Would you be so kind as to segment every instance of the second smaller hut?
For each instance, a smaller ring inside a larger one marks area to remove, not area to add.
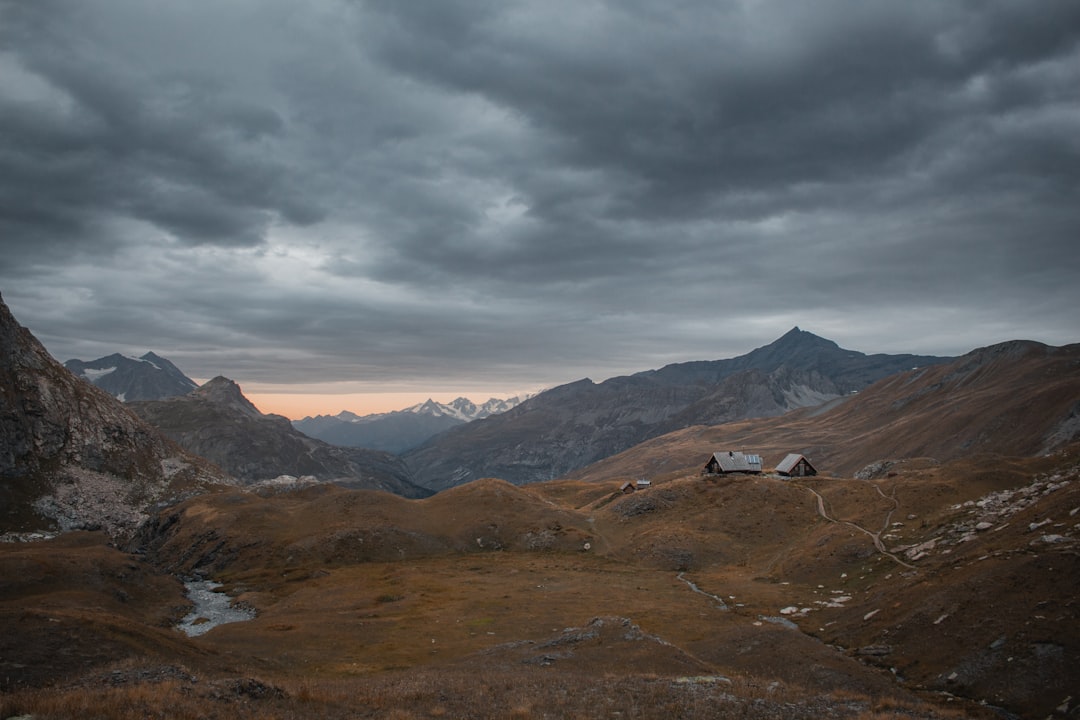
[[[776,466],[775,471],[778,474],[787,477],[808,477],[817,475],[817,470],[804,455],[796,453],[790,453]]]

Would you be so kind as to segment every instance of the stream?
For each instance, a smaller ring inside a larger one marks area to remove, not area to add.
[[[679,580],[688,585],[691,590],[697,593],[701,594],[714,600],[717,604],[718,608],[725,611],[730,609],[721,597],[702,590],[694,583],[684,577],[685,573],[681,572],[675,577]]]
[[[220,625],[254,619],[256,614],[253,609],[233,606],[230,596],[216,590],[223,584],[207,580],[185,581],[186,596],[195,604],[195,608],[183,618],[176,627],[190,637],[199,636]]]

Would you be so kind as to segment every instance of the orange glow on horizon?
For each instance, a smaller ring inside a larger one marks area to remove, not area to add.
[[[325,415],[335,415],[346,410],[362,416],[372,414],[396,411],[424,402],[430,398],[440,402],[449,402],[461,395],[445,396],[441,394],[433,395],[429,393],[371,393],[325,394],[263,393],[245,393],[246,397],[263,413],[282,415],[292,420],[297,420],[308,416]]]
[[[478,392],[470,391],[448,392],[422,392],[336,393],[316,393],[244,392],[244,396],[249,400],[264,414],[278,414],[295,421],[309,416],[326,415],[336,415],[346,410],[360,416],[401,410],[431,400],[447,404],[460,397],[466,397],[478,405],[492,398],[506,399],[527,394],[535,394],[538,390],[525,392]]]

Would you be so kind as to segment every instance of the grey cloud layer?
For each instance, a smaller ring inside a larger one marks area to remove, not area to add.
[[[501,382],[552,382],[746,351],[798,323],[860,349],[954,352],[1020,335],[1061,343],[1076,340],[1080,225],[1080,6],[1068,0],[951,3],[839,2],[592,2],[449,0],[437,2],[192,2],[170,7],[136,1],[0,0],[0,292],[57,353],[85,356],[120,345],[191,355],[191,374],[223,371],[263,381],[354,379],[381,381],[490,377]]]

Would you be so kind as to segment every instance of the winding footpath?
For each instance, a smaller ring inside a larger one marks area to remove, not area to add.
[[[900,565],[910,569],[917,569],[912,565],[906,562],[887,550],[880,536],[888,528],[893,514],[899,505],[895,498],[884,494],[877,485],[872,485],[881,497],[893,503],[893,508],[887,513],[882,529],[877,532],[870,531],[851,521],[834,519],[827,514],[823,497],[815,489],[799,484],[799,486],[813,494],[816,499],[818,514],[827,521],[834,523],[847,525],[866,534],[871,538],[876,549],[882,554],[888,557]]]

